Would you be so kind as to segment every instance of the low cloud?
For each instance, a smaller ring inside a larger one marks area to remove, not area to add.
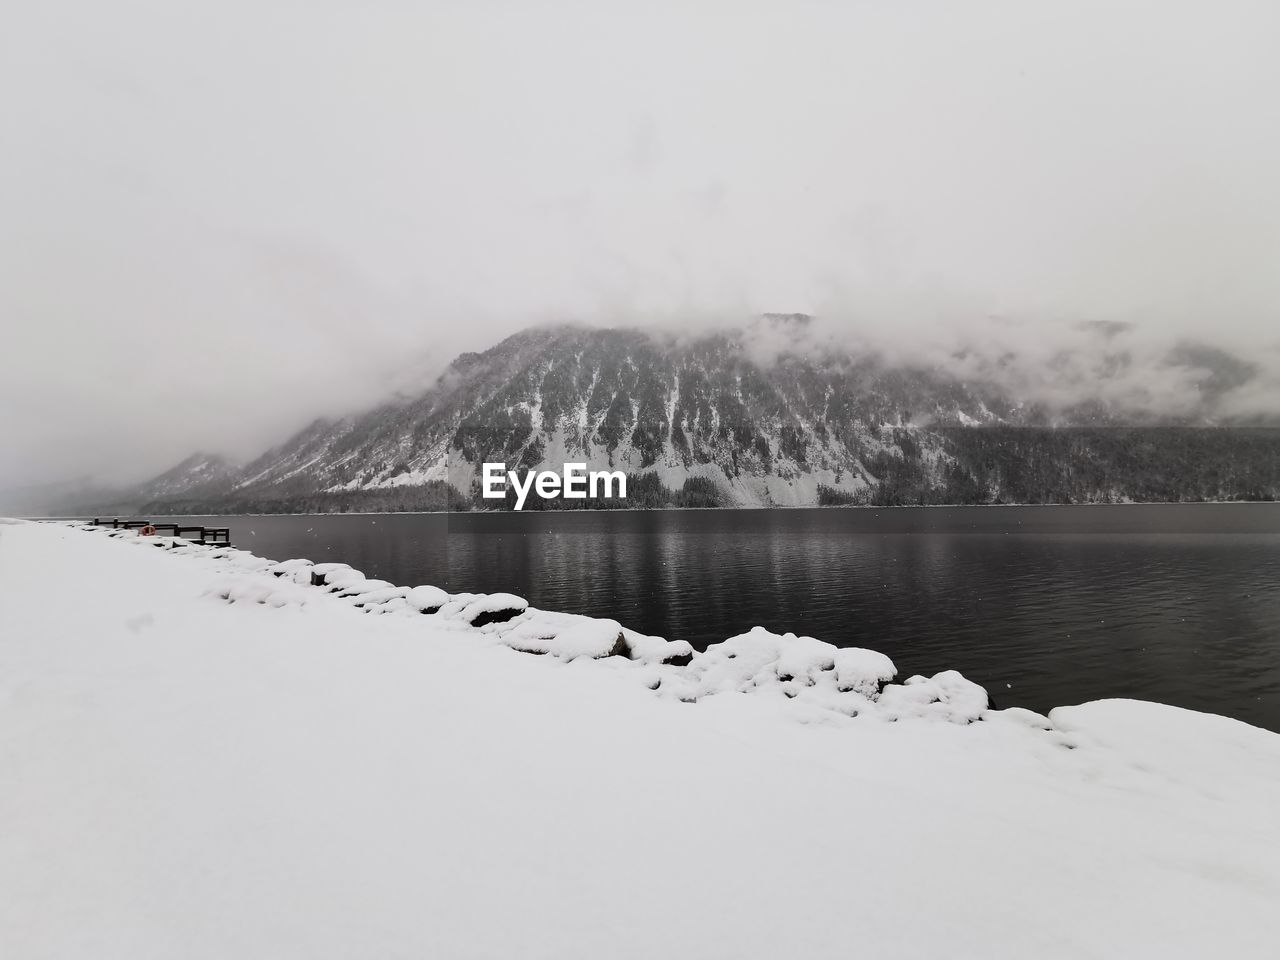
[[[708,330],[773,310],[817,315],[810,337],[864,343],[888,357],[1001,377],[1062,404],[1096,390],[1173,409],[1203,377],[1162,359],[1181,342],[1213,345],[1257,367],[1254,377],[1222,394],[1222,409],[1242,415],[1277,411],[1280,250],[1280,114],[1265,105],[1280,82],[1280,6],[1244,0],[1215,4],[1087,1],[1060,7],[989,0],[960,4],[652,4],[627,10],[570,2],[482,9],[447,3],[265,5],[234,0],[204,10],[149,0],[55,0],[14,10],[0,39],[0,310],[6,366],[0,385],[0,487],[86,475],[112,480],[152,475],[198,447],[249,457],[317,415],[343,414],[429,382],[462,350],[482,350],[524,326],[548,321]],[[1126,324],[1113,338],[1095,336],[1098,321]]]

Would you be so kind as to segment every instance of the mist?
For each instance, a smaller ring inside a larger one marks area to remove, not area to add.
[[[1274,55],[1280,12],[1273,3],[698,4],[605,10],[598,5],[336,3],[96,4],[80,1],[14,9],[0,43],[0,305],[5,363],[0,388],[0,488],[88,477],[108,483],[150,476],[199,448],[247,459],[317,416],[344,414],[430,382],[459,351],[484,349],[516,330],[547,321],[707,330],[773,311],[818,314],[814,337],[865,341],[907,362],[969,364],[975,376],[1008,351],[1023,359],[1028,383],[1065,352],[1074,358],[1049,387],[1061,401],[1097,389],[1099,323],[1121,324],[1133,374],[1106,388],[1175,406],[1188,386],[1158,360],[1179,342],[1207,343],[1248,359],[1260,373],[1233,398],[1241,413],[1280,411],[1280,190],[1280,65]]]

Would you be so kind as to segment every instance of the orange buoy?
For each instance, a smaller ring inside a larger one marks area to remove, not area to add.
[[[147,524],[140,529],[140,536],[155,536],[157,532],[155,525]]]

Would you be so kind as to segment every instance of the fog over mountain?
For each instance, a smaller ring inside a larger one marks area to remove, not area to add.
[[[341,418],[428,388],[455,357],[545,322],[710,335],[771,312],[814,315],[805,333],[743,343],[763,368],[781,347],[878,353],[891,367],[934,368],[1058,409],[1090,402],[1198,417],[1208,388],[1215,418],[1251,420],[1280,411],[1280,193],[1273,188],[1280,157],[1279,7],[1269,2],[866,4],[655,3],[629,9],[584,4],[182,4],[56,0],[12,10],[0,42],[0,309],[5,366],[0,382],[0,489],[139,482],[204,449],[245,463],[318,417]],[[1210,381],[1169,356],[1188,349],[1216,371]]]
[[[1150,359],[1150,372],[1135,376],[1125,329],[1092,326],[1083,333],[1097,341],[1090,396],[1077,397],[1050,378],[1035,385],[1015,353],[994,359],[957,354],[931,366],[829,339],[814,318],[795,314],[761,316],[742,328],[692,332],[554,326],[523,330],[482,353],[461,354],[435,383],[352,416],[317,420],[241,467],[218,455],[196,454],[145,484],[96,499],[63,500],[67,511],[172,513],[309,512],[365,510],[492,509],[502,506],[483,495],[482,466],[494,462],[518,473],[559,470],[569,461],[629,476],[626,500],[551,501],[528,504],[536,509],[581,506],[813,506],[817,505],[1275,499],[1280,490],[1280,416],[1240,415],[1238,398],[1260,376],[1255,366],[1218,350],[1186,343]],[[1064,383],[1078,378],[1080,354],[1065,354],[1051,368]],[[509,494],[507,506],[524,508],[526,499]]]

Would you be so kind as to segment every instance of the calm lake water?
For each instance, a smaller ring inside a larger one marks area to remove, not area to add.
[[[344,561],[372,576],[405,585],[431,583],[453,592],[515,592],[542,608],[613,618],[635,629],[705,647],[756,625],[879,650],[893,658],[903,676],[953,668],[987,687],[998,705],[1050,708],[1109,696],[1148,699],[1219,713],[1280,732],[1280,503],[1032,507],[523,513],[515,514],[270,516],[190,518],[230,526],[234,544],[267,557]]]

